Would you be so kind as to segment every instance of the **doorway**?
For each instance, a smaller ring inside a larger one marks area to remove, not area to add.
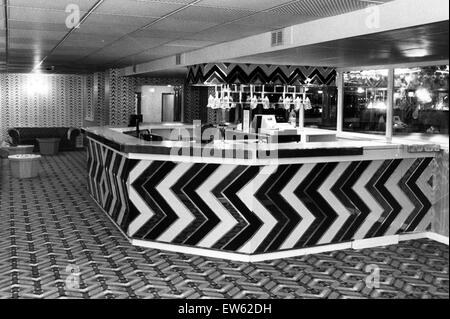
[[[176,121],[175,114],[175,93],[162,93],[162,122],[172,122]]]

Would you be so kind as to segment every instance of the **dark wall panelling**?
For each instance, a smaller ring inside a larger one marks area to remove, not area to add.
[[[306,84],[308,78],[310,84],[323,85],[335,85],[336,73],[335,68],[321,67],[295,66],[256,65],[251,64],[218,63],[216,64],[204,64],[192,66],[188,69],[187,84],[262,84],[299,85]]]
[[[24,74],[3,74],[1,79],[2,95],[0,107],[1,119],[0,141],[7,137],[7,128],[21,126],[39,127],[68,126],[80,127],[83,125],[84,113],[84,97],[85,93],[84,76],[76,75],[44,75],[44,76]],[[33,93],[36,88],[39,92]]]

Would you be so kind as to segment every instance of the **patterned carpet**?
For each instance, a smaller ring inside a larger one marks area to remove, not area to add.
[[[7,160],[1,160],[0,183],[0,298],[237,298],[444,298],[449,299],[448,247],[428,240],[406,242],[385,248],[341,251],[289,259],[249,264],[158,251],[131,246],[128,242],[90,198],[86,190],[86,156],[84,152],[67,152],[54,157],[43,157],[40,177],[32,180],[19,180],[11,177]],[[380,288],[369,288],[365,283],[367,267],[373,265],[380,268]]]

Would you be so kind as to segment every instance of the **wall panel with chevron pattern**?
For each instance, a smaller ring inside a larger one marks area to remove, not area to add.
[[[21,126],[45,127],[54,126],[80,127],[83,125],[84,103],[84,76],[78,75],[41,75],[19,74],[2,74],[1,82],[0,121],[0,141],[7,137],[7,128]]]
[[[168,161],[131,161],[96,142],[91,141],[89,163],[90,193],[129,237],[136,239],[249,254],[273,252],[390,235],[426,231],[430,229],[434,200],[433,158],[401,159],[378,161],[345,162],[268,166],[227,165],[198,163],[176,163]]]
[[[205,64],[192,66],[188,69],[187,84],[203,84],[207,83],[212,84],[266,84],[271,83],[285,85],[304,85],[309,78],[311,84],[322,85],[335,85],[336,73],[335,68],[319,67],[296,66],[262,65],[248,64],[223,63]]]

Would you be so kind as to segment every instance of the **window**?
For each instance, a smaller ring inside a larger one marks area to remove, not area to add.
[[[349,132],[353,132],[384,135],[386,131],[387,100],[388,96],[388,70],[371,70],[367,71],[361,71],[344,73],[344,117],[343,130]]]
[[[306,92],[306,96],[309,101],[310,108],[305,110],[305,127],[319,128],[324,129],[336,130],[337,108],[337,88],[333,86],[315,86],[313,87],[308,87],[308,91]]]
[[[395,80],[393,120],[393,130],[395,136],[402,136],[414,134],[426,135],[441,134],[448,134],[449,120],[449,104],[448,100],[449,86],[449,65],[444,66],[436,66],[402,69],[395,69]]]

